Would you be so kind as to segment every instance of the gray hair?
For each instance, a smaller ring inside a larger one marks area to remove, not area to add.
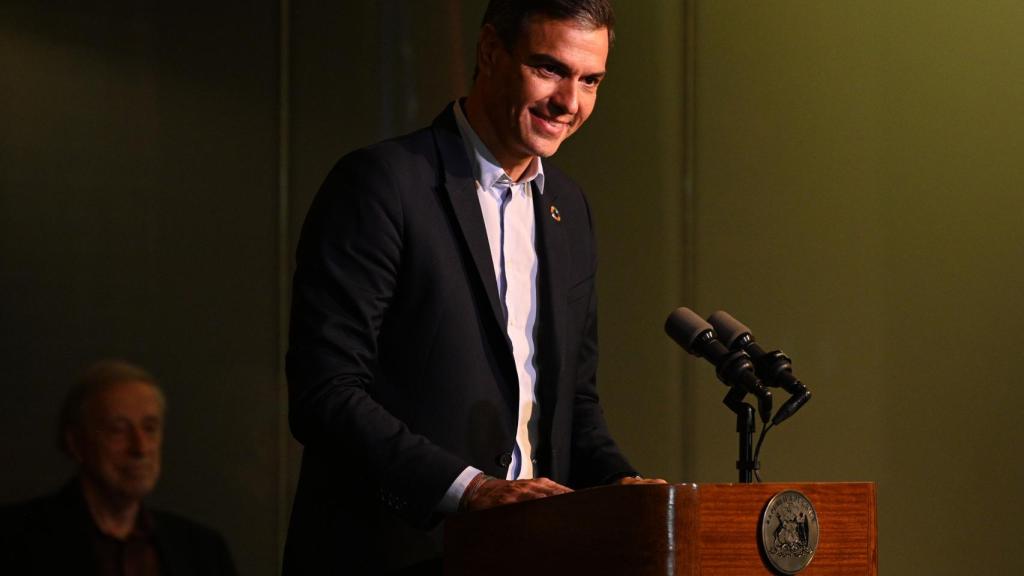
[[[120,359],[105,359],[96,362],[83,371],[75,385],[70,389],[62,404],[59,417],[57,446],[63,452],[70,453],[67,443],[67,434],[70,430],[80,428],[84,421],[86,408],[89,402],[101,392],[115,385],[128,382],[141,382],[151,385],[156,392],[162,410],[166,407],[166,401],[163,392],[154,377],[142,367]]]

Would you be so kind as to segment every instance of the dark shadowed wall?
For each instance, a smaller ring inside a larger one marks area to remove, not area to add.
[[[0,375],[6,398],[0,405],[0,444],[7,467],[0,489],[4,501],[40,494],[62,483],[70,468],[54,447],[57,405],[80,368],[98,357],[123,356],[148,367],[165,386],[169,405],[164,473],[153,501],[219,528],[226,535],[245,574],[269,574],[276,561],[280,458],[277,317],[279,268],[274,256],[277,243],[278,105],[278,6],[272,2],[123,2],[5,2],[0,15],[0,264]]]
[[[1024,393],[1017,384],[1014,338],[1022,326],[1024,183],[1024,83],[1015,69],[1024,56],[1024,8],[1002,1],[947,6],[921,0],[848,3],[619,0],[617,39],[595,116],[552,160],[577,177],[591,197],[599,235],[602,357],[600,388],[613,432],[641,470],[674,481],[734,481],[734,424],[709,366],[686,359],[660,331],[667,312],[684,303],[705,314],[723,307],[751,326],[765,345],[785,349],[816,396],[804,411],[769,435],[762,457],[766,480],[873,480],[879,482],[881,568],[885,574],[1018,573],[1024,466],[1015,456]],[[308,203],[336,158],[355,147],[422,126],[468,87],[482,0],[123,2],[7,2],[0,6],[0,313],[0,452],[11,465],[0,481],[0,501],[25,498],[57,487],[70,468],[52,447],[57,405],[78,370],[97,356],[123,356],[149,367],[165,385],[170,405],[164,475],[153,500],[218,528],[227,536],[243,575],[276,574],[301,449],[288,436],[281,371],[293,247]]]

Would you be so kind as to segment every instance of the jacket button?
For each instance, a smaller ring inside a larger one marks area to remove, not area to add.
[[[512,461],[512,452],[504,452],[498,456],[496,460],[498,465],[504,468],[508,468]]]

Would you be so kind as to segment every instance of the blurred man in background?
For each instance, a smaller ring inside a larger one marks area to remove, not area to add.
[[[57,493],[2,509],[0,527],[3,532],[0,566],[14,574],[179,575],[207,575],[236,574],[228,548],[220,534],[180,516],[147,508],[143,501],[153,490],[160,474],[166,398],[153,377],[142,368],[122,361],[105,359],[89,368],[65,399],[60,416],[58,444],[77,464],[77,475]]]

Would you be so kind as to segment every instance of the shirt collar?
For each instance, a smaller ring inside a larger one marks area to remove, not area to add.
[[[485,190],[489,190],[500,180],[509,180],[509,178],[494,156],[487,148],[469,123],[462,109],[462,100],[453,105],[456,122],[469,158],[474,176],[479,186]],[[545,178],[541,157],[535,156],[520,179],[518,183],[536,182],[537,188],[543,195]]]

